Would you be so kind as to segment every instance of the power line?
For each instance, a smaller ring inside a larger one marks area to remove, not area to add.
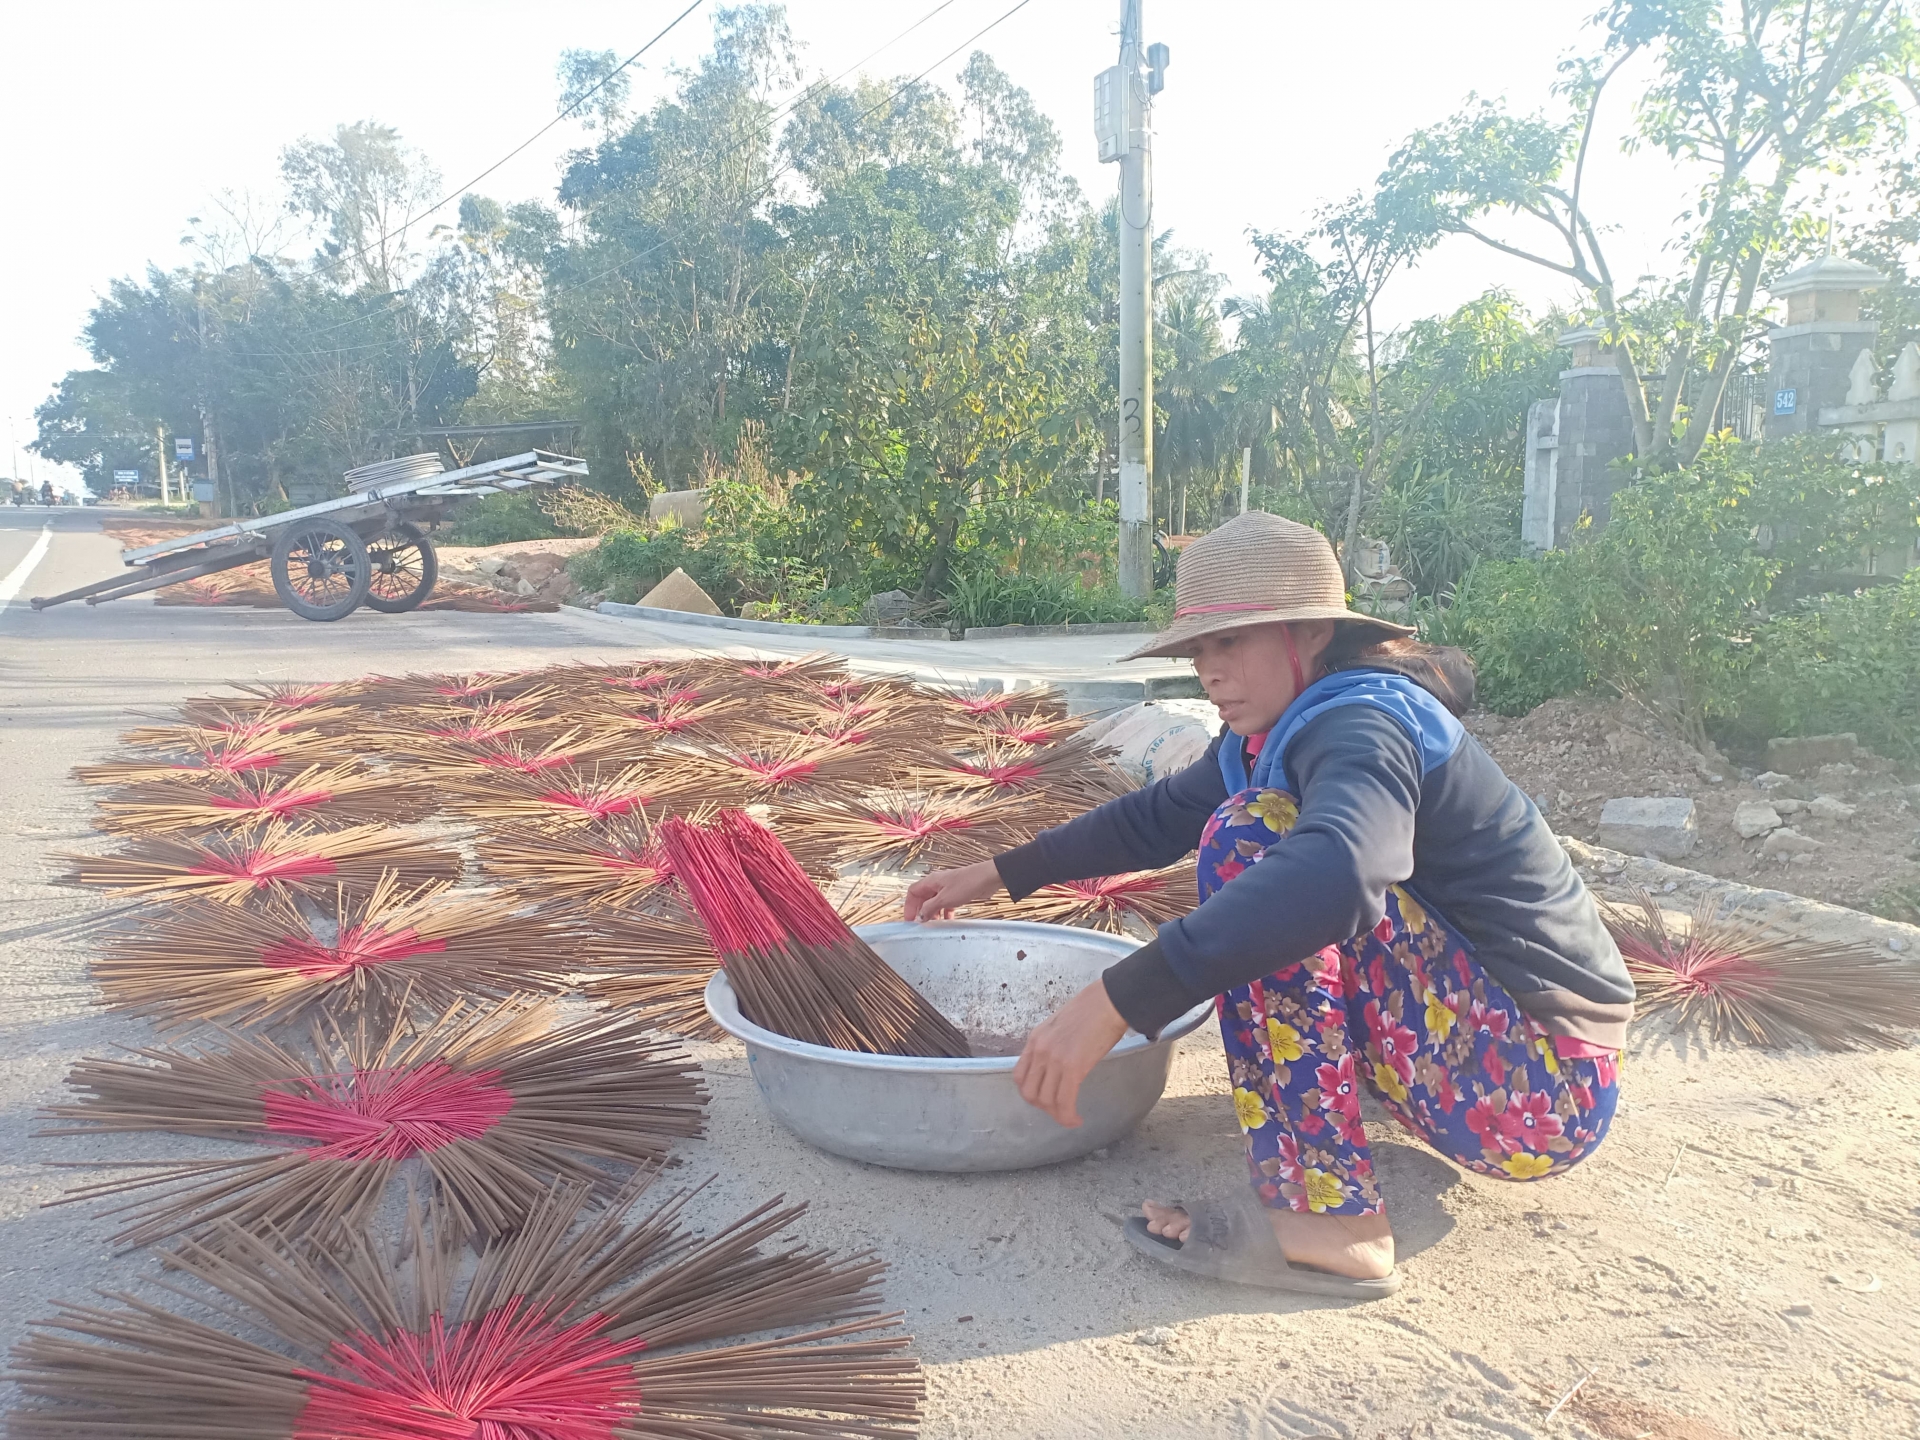
[[[674,184],[687,177],[695,169],[714,164],[726,158],[757,138],[771,132],[782,120],[788,118],[817,93],[838,83],[879,55],[894,46],[951,6],[956,0],[940,0],[940,2],[907,27],[897,33],[890,39],[878,46],[831,78],[824,78],[805,87],[785,101],[776,106],[768,119],[753,127],[735,143],[713,156],[703,157],[698,164],[678,173],[662,177],[656,184],[662,186]],[[383,315],[397,311],[404,303],[404,290],[381,309],[370,312],[366,315],[343,321],[313,332],[316,336],[325,334],[354,325],[373,321],[379,319]],[[384,341],[376,341],[357,345],[347,346],[324,350],[311,349],[300,352],[301,357],[305,357],[351,353],[362,350],[382,348]],[[564,111],[533,137],[518,149],[523,149],[541,134],[543,134],[568,113],[582,103],[616,74],[617,70],[612,72],[598,85],[581,97],[569,111]],[[663,30],[660,35],[656,37],[625,63],[630,64],[668,32]],[[512,157],[510,154],[473,181],[458,194],[470,187]],[[619,264],[623,265],[652,252],[651,250],[641,254],[628,257]],[[688,11],[684,11],[673,23],[677,25],[694,6],[689,6]],[[928,69],[935,68],[953,53],[957,53],[957,49]],[[590,284],[605,276],[597,276],[582,284]],[[445,203],[444,199],[422,214],[431,213],[431,209]],[[292,358],[289,354],[275,357],[261,357],[264,358]],[[925,72],[908,84],[917,83],[918,78],[924,78]],[[901,92],[895,92],[895,96],[882,103],[889,103]],[[774,179],[785,173],[784,169],[776,173]],[[983,30],[972,37],[977,39],[978,35],[987,33]],[[756,203],[768,192],[763,192],[762,196],[756,197]],[[407,226],[403,224],[399,229],[404,230]],[[702,0],[695,0],[696,7]],[[611,270],[603,273],[611,274]],[[1021,0],[1023,5],[1027,0]],[[625,69],[623,64],[619,69]],[[1016,6],[1016,10],[1023,6]],[[985,29],[992,29],[991,25]],[[375,240],[376,245],[381,242]],[[962,44],[971,43],[971,40]],[[868,118],[863,115],[861,119]],[[1002,19],[1008,18],[1002,15]],[[368,249],[373,247],[369,244]],[[994,24],[1000,23],[996,20]],[[668,29],[672,28],[671,24]]]
[[[519,145],[463,185],[455,188],[417,214],[410,214],[395,228],[369,242],[346,260],[350,261],[362,258],[370,251],[409,229],[412,225],[462,195],[521,153],[551,129],[576,111],[617,76],[627,69],[670,33],[705,0],[692,1],[648,42]]]
[[[897,88],[884,99],[855,118],[856,125],[890,106],[910,89],[961,51],[981,38],[1029,4],[1032,0],[1019,0],[1012,7]],[[637,260],[643,259],[674,242],[662,240],[649,248],[627,257],[606,270],[579,283],[582,289],[597,283]],[[775,185],[792,167],[791,161],[774,172],[754,200],[755,205],[771,194]],[[729,151],[716,158],[724,158]]]

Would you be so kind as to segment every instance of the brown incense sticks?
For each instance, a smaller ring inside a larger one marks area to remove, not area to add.
[[[84,1187],[66,1198],[80,1202],[160,1187],[162,1196],[135,1204],[132,1224],[115,1239],[130,1245],[145,1245],[222,1217],[287,1233],[362,1225],[404,1163],[418,1160],[432,1176],[449,1214],[468,1232],[495,1235],[518,1227],[558,1177],[607,1189],[611,1176],[590,1161],[638,1164],[663,1158],[673,1138],[701,1134],[705,1095],[694,1064],[631,1017],[608,1014],[552,1031],[550,1006],[515,997],[478,1013],[460,1004],[420,1027],[403,1020],[370,1035],[365,1027],[318,1027],[308,1045],[291,1047],[230,1033],[218,1049],[140,1050],[136,1061],[84,1060],[67,1082],[84,1098],[47,1113],[78,1126],[45,1134],[160,1131],[258,1142],[263,1153],[234,1161],[196,1160],[152,1167],[136,1177]]]

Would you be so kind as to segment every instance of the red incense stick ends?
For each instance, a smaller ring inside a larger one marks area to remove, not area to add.
[[[956,1057],[972,1053],[965,1036],[850,929],[775,836],[744,813],[731,810],[705,829],[678,818],[666,821],[661,832],[676,876],[684,885],[727,970],[747,1018],[764,1027],[815,1044],[869,1053]]]

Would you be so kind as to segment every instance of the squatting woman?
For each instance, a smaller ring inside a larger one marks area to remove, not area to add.
[[[1539,812],[1460,725],[1473,685],[1464,655],[1410,641],[1407,629],[1348,611],[1338,561],[1319,533],[1272,515],[1242,515],[1187,547],[1178,565],[1174,622],[1136,655],[1189,656],[1225,727],[1205,756],[1187,769],[980,864],[925,876],[906,895],[907,918],[929,920],[1005,888],[1018,899],[1049,883],[1159,867],[1198,849],[1200,904],[1071,1000],[1027,1039],[1015,1075],[1026,1100],[1074,1126],[1079,1084],[1129,1026],[1148,1036],[1207,997],[1216,998],[1236,1113],[1246,1140],[1251,1191],[1182,1205],[1149,1202],[1127,1228],[1129,1241],[1150,1256],[1193,1273],[1284,1289],[1368,1299],[1397,1289],[1393,1237],[1360,1117],[1359,1088],[1369,1086],[1398,1123],[1457,1164],[1497,1179],[1534,1180],[1565,1172],[1604,1139],[1617,1101],[1616,1060],[1632,1010],[1633,986],[1591,899]]]

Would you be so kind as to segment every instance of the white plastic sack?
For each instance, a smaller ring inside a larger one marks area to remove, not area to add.
[[[1124,708],[1095,722],[1084,732],[1088,738],[1114,752],[1106,758],[1133,782],[1141,788],[1181,770],[1201,757],[1219,729],[1218,713],[1207,700],[1175,700],[1147,701]]]

